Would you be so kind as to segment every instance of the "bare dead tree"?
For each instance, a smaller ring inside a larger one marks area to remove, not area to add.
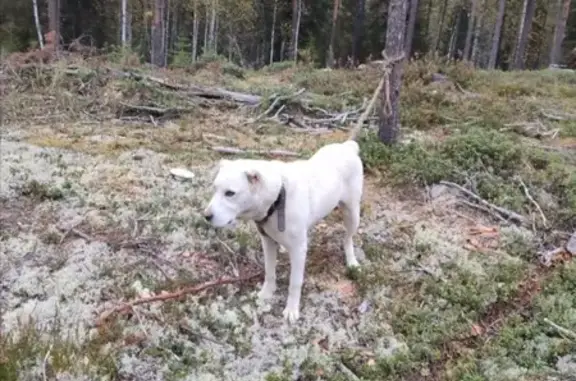
[[[502,28],[505,14],[506,0],[499,0],[498,5],[498,11],[494,31],[492,38],[490,54],[488,64],[488,69],[494,69],[496,66],[500,44]]]
[[[33,7],[35,26],[39,45],[40,49],[44,49],[44,44],[42,30],[39,17],[38,5],[37,0],[32,0],[33,2]]]
[[[384,67],[386,79],[385,84],[382,88],[380,96],[379,121],[379,130],[378,135],[380,140],[386,144],[393,144],[397,141],[399,130],[399,101],[403,69],[402,65],[405,48],[406,19],[408,4],[408,0],[391,0],[389,4],[386,37],[386,44],[384,58]]]
[[[340,0],[334,0],[333,4],[333,8],[332,21],[330,38],[328,50],[326,66],[329,67],[334,67],[334,47],[336,35],[338,16],[340,4]]]
[[[151,62],[152,64],[160,67],[164,66],[165,61],[164,56],[164,41],[163,37],[164,35],[165,21],[165,17],[164,15],[166,7],[166,0],[155,0],[155,1],[152,30],[151,33]]]
[[[419,1],[417,0],[410,0],[410,7],[409,14],[408,23],[405,41],[405,52],[408,59],[411,55],[412,51],[412,46],[414,35],[416,21],[418,13],[418,9]]]
[[[528,37],[530,34],[536,6],[536,0],[524,0],[520,26],[519,28],[517,41],[512,64],[512,69],[523,69],[525,64],[524,60],[524,56],[525,52],[528,42]]]
[[[555,24],[554,36],[550,54],[550,65],[558,64],[561,59],[562,44],[564,40],[565,36],[566,26],[568,18],[570,11],[571,0],[559,0],[558,2],[556,19]]]

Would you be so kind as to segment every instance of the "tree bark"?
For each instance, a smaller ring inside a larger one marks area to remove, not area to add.
[[[487,68],[491,70],[495,69],[500,45],[501,33],[505,14],[506,0],[499,0],[497,17],[496,20],[494,33],[492,38],[490,54],[489,60]]]
[[[470,56],[472,42],[472,38],[474,29],[474,25],[476,17],[477,0],[471,0],[470,10],[468,13],[468,23],[466,32],[465,45],[463,53],[463,60],[469,60]]]
[[[414,36],[415,28],[418,12],[418,0],[410,0],[410,7],[408,23],[405,42],[405,49],[406,57],[409,58],[412,53],[412,45]]]
[[[533,18],[534,16],[536,5],[536,0],[524,0],[522,19],[519,30],[512,69],[520,70],[524,68],[525,63],[524,58],[525,51],[528,43],[528,37],[531,31]]]
[[[165,61],[164,58],[164,38],[163,40],[164,32],[164,27],[165,19],[164,15],[166,3],[164,2],[167,0],[155,0],[155,5],[154,9],[153,22],[151,34],[151,62],[152,64],[160,67],[164,66]]]
[[[568,17],[570,13],[571,0],[559,0],[556,18],[554,34],[550,55],[550,65],[557,65],[561,60],[562,44],[565,37],[566,26]]]
[[[209,39],[209,50],[213,53],[214,53],[216,41],[215,42],[216,20],[216,1],[218,0],[212,0],[211,3],[211,14],[210,18]]]
[[[291,50],[291,56],[292,60],[296,63],[297,62],[299,33],[301,14],[301,0],[292,0],[292,27]]]
[[[198,0],[193,0],[193,22],[192,45],[192,62],[196,62],[198,53],[198,45],[199,23],[198,10],[198,6],[197,4]]]
[[[279,0],[274,0],[273,11],[273,16],[271,32],[270,43],[270,49],[269,62],[270,66],[273,63],[274,55],[275,31],[276,27],[277,9],[277,1]]]
[[[49,22],[49,32],[53,32],[53,41],[54,49],[56,52],[59,50],[60,40],[60,0],[49,0],[48,4]]]
[[[333,5],[332,23],[331,30],[327,59],[326,66],[330,68],[334,66],[334,47],[336,35],[338,16],[340,4],[340,0],[334,0]]]
[[[390,74],[388,83],[383,86],[380,96],[379,121],[379,128],[378,135],[380,140],[386,144],[394,144],[397,140],[399,133],[399,102],[402,79],[403,67],[402,63],[403,59],[390,64]],[[388,14],[388,18],[386,36],[386,46],[385,51],[387,59],[394,60],[404,54],[405,50],[406,17],[407,13],[408,0],[390,0]]]
[[[354,24],[353,31],[352,53],[352,57],[353,65],[357,65],[359,61],[360,51],[361,46],[364,27],[365,9],[365,0],[357,0],[357,4]]]

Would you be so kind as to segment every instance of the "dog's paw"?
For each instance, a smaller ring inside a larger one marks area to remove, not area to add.
[[[261,289],[258,293],[258,298],[263,301],[267,300],[272,298],[276,290],[276,286],[272,284],[264,283]]]
[[[286,307],[283,312],[284,319],[288,321],[288,323],[293,324],[299,319],[299,313],[298,309],[297,309]]]

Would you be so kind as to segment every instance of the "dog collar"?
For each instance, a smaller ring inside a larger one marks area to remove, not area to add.
[[[262,220],[256,221],[257,226],[260,233],[266,235],[262,227],[262,225],[266,223],[272,214],[276,211],[278,212],[278,230],[282,233],[285,229],[285,211],[286,191],[284,185],[282,185],[278,197],[270,207],[267,212],[266,216]]]

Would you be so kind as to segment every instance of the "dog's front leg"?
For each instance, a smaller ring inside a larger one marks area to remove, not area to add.
[[[261,241],[263,250],[265,266],[265,279],[258,296],[262,300],[271,298],[276,290],[276,269],[278,246],[276,242],[267,236],[261,235]]]
[[[304,276],[307,247],[307,236],[298,241],[298,244],[292,247],[288,247],[290,258],[290,267],[291,269],[290,274],[289,291],[286,306],[283,313],[285,319],[290,323],[296,322],[299,318],[299,310],[301,294]]]

